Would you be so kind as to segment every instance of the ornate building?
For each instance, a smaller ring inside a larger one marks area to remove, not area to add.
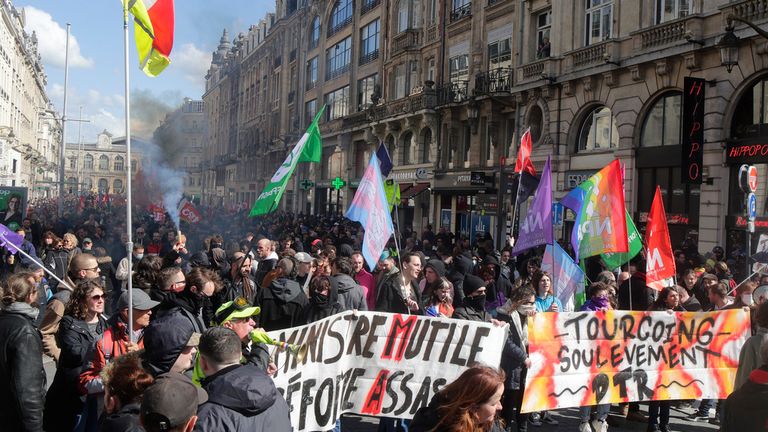
[[[126,185],[126,142],[125,137],[113,138],[109,132],[104,131],[98,135],[96,143],[68,143],[66,147],[66,164],[65,168],[66,186],[65,193],[86,193],[93,192],[115,194],[124,194]],[[134,136],[131,141],[132,145],[132,151],[131,168],[134,175],[142,168],[142,154],[140,150],[140,145],[145,145],[146,141]]]
[[[23,31],[25,18],[23,10],[16,9],[11,2],[6,0],[0,4],[0,185],[30,188],[30,198],[51,196],[57,190],[53,183],[57,180],[58,155],[61,132],[60,120],[52,108],[45,89],[47,79],[37,48],[37,38],[34,32],[30,36]]]
[[[687,238],[698,239],[702,252],[719,243],[731,250],[744,250],[744,197],[736,181],[740,163],[757,163],[759,173],[757,230],[768,232],[768,151],[761,151],[768,137],[768,41],[743,22],[764,28],[768,20],[767,0],[640,0],[636,1],[374,0],[319,0],[276,4],[276,11],[230,43],[226,32],[213,59],[204,96],[210,123],[203,192],[206,201],[251,204],[320,106],[327,105],[321,129],[324,147],[322,163],[301,167],[282,208],[322,213],[347,204],[371,153],[380,141],[387,144],[396,167],[389,177],[399,182],[402,195],[400,223],[420,231],[428,222],[469,236],[486,231],[503,238],[514,195],[509,193],[509,177],[520,135],[530,127],[534,143],[532,160],[540,171],[547,156],[552,156],[556,199],[616,157],[624,163],[627,207],[642,230],[656,185],[661,186],[675,248]],[[686,76],[704,80],[702,106],[684,111],[683,94]],[[681,129],[686,116],[699,115],[704,141],[693,143]],[[557,233],[565,238],[571,229],[573,214],[567,214]],[[731,58],[718,45],[727,33],[732,37]],[[329,187],[335,176],[348,181],[339,193]],[[693,175],[693,181],[684,183],[684,176]]]
[[[204,105],[202,101],[185,98],[182,106],[167,115],[162,124],[154,131],[153,141],[162,148],[166,149],[166,153],[173,152],[170,162],[172,168],[184,172],[185,176],[184,183],[184,194],[197,202],[201,196],[202,177],[200,168],[203,156],[203,144],[207,137],[208,122],[205,115]]]

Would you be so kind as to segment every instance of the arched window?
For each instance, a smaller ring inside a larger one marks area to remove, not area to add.
[[[114,164],[114,170],[117,171],[123,171],[124,169],[124,159],[122,156],[118,155],[115,157]]]
[[[84,169],[88,170],[92,170],[93,168],[94,159],[92,155],[87,153],[84,157]]]
[[[731,129],[731,137],[735,139],[749,138],[763,136],[768,134],[768,76],[759,81],[749,90],[744,93],[735,109]]]
[[[98,192],[100,193],[104,193],[109,191],[109,184],[107,179],[101,178],[98,182]]]
[[[586,152],[596,150],[603,150],[618,147],[618,132],[615,120],[609,107],[601,106],[596,108],[587,116],[582,125],[579,136],[577,152]]]
[[[115,179],[113,182],[113,192],[118,193],[122,193],[123,187],[123,181],[120,179]]]
[[[92,178],[88,177],[85,177],[83,180],[83,191],[91,191],[93,187],[93,182]]]
[[[109,160],[108,156],[102,154],[99,158],[99,170],[100,170],[104,171],[109,170]]]
[[[430,128],[426,128],[423,135],[421,157],[421,162],[426,163],[430,162],[430,151],[432,143],[432,132]]]
[[[67,187],[69,191],[69,193],[74,193],[77,189],[77,182],[78,184],[77,178],[73,177],[69,177],[67,181]]]
[[[314,48],[314,47],[318,46],[320,38],[321,25],[319,17],[315,17],[311,22],[310,33],[310,49]]]
[[[342,28],[351,23],[353,10],[353,0],[340,0],[336,2],[331,14],[329,29],[329,35],[335,33]]]
[[[647,115],[644,122],[641,134],[640,146],[647,147],[680,145],[680,133],[681,127],[680,123],[681,115],[682,94],[679,92],[671,92],[664,95],[657,100]]]
[[[407,165],[412,164],[417,162],[416,157],[415,145],[413,143],[413,134],[410,132],[405,132],[401,138],[401,144],[400,146],[402,150],[402,164]]]

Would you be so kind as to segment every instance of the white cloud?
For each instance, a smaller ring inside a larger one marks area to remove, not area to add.
[[[191,43],[187,43],[174,50],[171,55],[171,64],[168,68],[175,68],[180,71],[184,78],[201,87],[205,86],[205,76],[210,66],[212,58],[212,53],[201,50]]]
[[[31,6],[24,7],[26,22],[25,30],[29,33],[36,31],[38,42],[38,51],[45,63],[54,66],[63,68],[65,64],[66,38],[66,28],[56,22],[50,14],[44,11]],[[79,44],[76,38],[70,34],[69,55],[69,66],[76,68],[91,68],[95,65],[93,60],[82,55]]]

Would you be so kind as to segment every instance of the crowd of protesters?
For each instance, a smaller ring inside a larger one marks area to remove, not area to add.
[[[412,431],[451,430],[527,430],[529,425],[558,424],[557,411],[528,414],[519,412],[529,366],[527,317],[539,312],[625,310],[713,311],[732,308],[750,309],[754,334],[742,351],[734,394],[727,401],[703,400],[687,420],[720,423],[727,430],[742,422],[765,422],[768,410],[749,411],[745,407],[768,403],[768,278],[756,277],[737,285],[720,247],[701,255],[689,241],[676,252],[679,285],[658,292],[646,287],[642,255],[620,269],[606,269],[598,258],[587,259],[586,268],[590,282],[584,298],[564,304],[554,295],[552,277],[541,269],[541,249],[513,258],[509,244],[498,251],[489,235],[476,235],[474,244],[444,228],[416,233],[406,228],[387,246],[374,269],[368,269],[360,249],[364,234],[360,226],[343,218],[280,213],[249,220],[244,210],[201,209],[203,222],[178,228],[169,218],[157,221],[150,213],[137,213],[133,222],[130,256],[123,207],[85,206],[57,218],[55,206],[43,203],[31,206],[17,231],[25,238],[22,248],[34,260],[4,251],[0,265],[2,296],[0,319],[0,376],[8,385],[0,390],[0,424],[13,430],[79,431],[290,430],[289,408],[269,377],[275,370],[268,346],[251,339],[254,329],[275,330],[307,324],[346,310],[371,310],[489,322],[509,329],[500,369],[475,367],[444,389],[410,422],[398,419],[381,419],[380,431],[409,426]],[[690,406],[690,401],[650,402],[647,417],[636,402],[619,406],[602,405],[581,408],[579,432],[606,432],[610,423],[645,422],[649,431],[668,431],[671,406]],[[56,360],[56,374],[48,389],[42,362],[43,354]],[[470,409],[452,403],[453,399],[475,402]],[[473,393],[466,393],[468,381],[479,384]],[[47,275],[37,263],[41,263],[61,281]],[[133,288],[132,304],[128,298],[129,279]]]

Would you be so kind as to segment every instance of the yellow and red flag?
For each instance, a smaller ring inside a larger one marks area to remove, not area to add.
[[[646,285],[660,292],[665,287],[674,285],[673,279],[676,272],[675,265],[675,261],[670,239],[668,226],[661,193],[659,186],[657,187],[648,218],[646,237]]]
[[[145,1],[139,0],[123,0],[125,10],[130,12],[134,16],[135,38],[140,63],[140,67],[145,74],[152,77],[159,75],[170,63],[170,55],[173,45],[174,21],[174,5],[173,0],[149,0]]]

